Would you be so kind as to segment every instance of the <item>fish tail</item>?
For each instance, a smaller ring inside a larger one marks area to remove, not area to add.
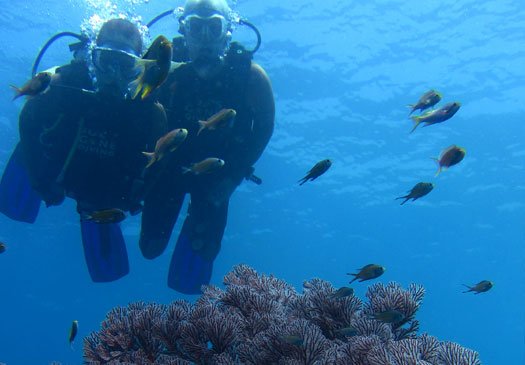
[[[89,221],[93,219],[93,218],[90,214],[85,212],[81,212],[80,215],[80,220],[83,221]]]
[[[410,132],[410,133],[414,132],[414,130],[418,127],[421,122],[421,118],[418,116],[412,116],[411,118],[414,123],[414,125],[411,131]]]
[[[442,170],[442,167],[440,163],[438,158],[436,158],[432,157],[431,159],[435,161],[438,166],[438,169],[435,175],[436,178],[441,172]]]
[[[407,107],[411,109],[409,113],[409,117],[416,109],[415,107],[416,105],[414,104],[408,104]]]
[[[148,168],[156,162],[157,160],[155,156],[155,153],[151,152],[142,152],[143,155],[147,157],[148,161],[146,168]]]
[[[198,121],[199,127],[199,129],[196,135],[198,136],[202,131],[202,130],[206,128],[205,122],[200,120]]]
[[[463,291],[462,293],[467,293],[473,291],[472,287],[468,286],[469,285],[461,284],[470,290]]]
[[[145,99],[146,98],[150,95],[153,90],[153,87],[151,85],[147,84],[144,85],[143,90],[141,96],[141,100]]]
[[[410,197],[408,196],[404,196],[402,197],[395,198],[397,199],[395,200],[400,199],[406,199],[399,205],[401,205],[405,204],[409,199],[410,201]]]
[[[357,274],[350,274],[348,275],[352,275],[355,277],[348,283],[350,284],[354,282],[354,281],[358,279]]]
[[[15,100],[21,96],[22,96],[22,92],[21,89],[16,86],[12,85],[9,86],[15,91],[15,93],[12,100],[14,101]]]
[[[192,171],[191,168],[185,167],[183,166],[181,167],[183,172],[181,173],[185,174],[188,173]]]

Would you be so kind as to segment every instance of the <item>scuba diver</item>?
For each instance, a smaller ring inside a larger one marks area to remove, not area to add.
[[[262,154],[273,133],[275,112],[274,99],[270,81],[262,67],[252,61],[253,51],[249,51],[236,42],[231,42],[233,19],[232,12],[225,0],[187,0],[179,21],[179,31],[182,35],[173,40],[173,61],[183,62],[170,73],[167,80],[156,95],[165,108],[168,119],[169,129],[183,128],[189,131],[185,141],[165,164],[167,165],[153,187],[145,197],[141,228],[140,247],[144,257],[153,259],[161,255],[166,248],[186,194],[191,194],[188,211],[171,260],[168,277],[168,286],[179,292],[187,294],[199,294],[202,286],[209,283],[212,273],[213,263],[219,252],[227,220],[229,200],[236,187],[246,178],[253,180],[253,165]]]
[[[140,70],[136,65],[143,51],[142,35],[135,24],[123,19],[111,19],[102,25],[88,58],[75,58],[70,64],[56,68],[48,90],[27,100],[20,114],[19,120],[20,142],[15,152],[21,162],[18,176],[6,168],[0,188],[0,194],[11,186],[18,198],[25,194],[15,184],[27,177],[31,191],[25,195],[36,194],[47,206],[60,205],[66,196],[75,200],[80,217],[83,247],[88,270],[93,281],[104,282],[117,280],[129,272],[128,258],[123,236],[118,223],[125,218],[125,211],[135,215],[142,209],[141,202],[144,189],[144,168],[147,162],[143,152],[153,151],[157,140],[167,131],[166,115],[161,105],[151,100],[131,100],[128,96],[130,83],[138,78]],[[23,199],[15,198],[9,202],[17,210],[27,202]]]

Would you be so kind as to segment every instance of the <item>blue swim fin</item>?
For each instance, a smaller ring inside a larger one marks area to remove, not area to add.
[[[32,189],[27,171],[22,160],[22,150],[19,143],[12,154],[4,171],[0,184],[0,212],[13,220],[30,223],[34,223],[37,217],[42,200],[38,193]]]
[[[168,286],[177,291],[184,294],[202,294],[201,286],[209,284],[211,278],[213,267],[213,260],[205,258],[200,255],[192,249],[191,241],[187,235],[181,232],[178,239],[171,261],[168,276]]]
[[[109,282],[117,280],[129,273],[129,265],[127,252],[124,239],[118,223],[106,224],[99,224],[89,221],[81,220],[81,225],[82,241],[84,249],[84,254],[90,276],[94,282]]]

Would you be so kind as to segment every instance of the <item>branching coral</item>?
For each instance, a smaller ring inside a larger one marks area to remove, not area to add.
[[[84,354],[87,364],[109,364],[224,365],[236,364],[259,365],[273,364],[396,365],[480,365],[477,353],[453,343],[441,343],[434,337],[416,334],[419,324],[415,317],[423,299],[424,288],[412,284],[407,291],[395,283],[372,285],[366,295],[369,301],[364,303],[349,290],[343,295],[335,295],[336,289],[326,281],[315,279],[304,283],[304,293],[300,294],[289,284],[272,276],[260,275],[248,266],[238,265],[224,278],[225,290],[210,286],[203,288],[203,294],[194,305],[181,300],[168,305],[134,303],[125,308],[115,308],[107,316],[100,331],[92,334],[84,340]],[[396,320],[389,320],[385,313],[395,315]]]

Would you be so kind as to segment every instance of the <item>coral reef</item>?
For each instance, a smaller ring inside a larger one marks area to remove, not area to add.
[[[406,291],[395,283],[371,285],[366,295],[368,300],[365,304],[353,294],[341,297],[333,296],[337,289],[325,281],[316,278],[303,284],[304,293],[300,294],[289,284],[272,276],[260,275],[247,265],[238,265],[224,279],[225,290],[212,286],[204,287],[202,296],[193,304],[178,300],[168,305],[134,303],[125,308],[114,308],[106,317],[99,332],[93,333],[84,340],[84,356],[87,364],[132,364],[145,365],[154,364],[177,365],[280,364],[389,365],[481,365],[477,353],[453,343],[444,343],[429,335],[417,335],[419,324],[415,317],[424,296],[424,288],[413,284]]]

